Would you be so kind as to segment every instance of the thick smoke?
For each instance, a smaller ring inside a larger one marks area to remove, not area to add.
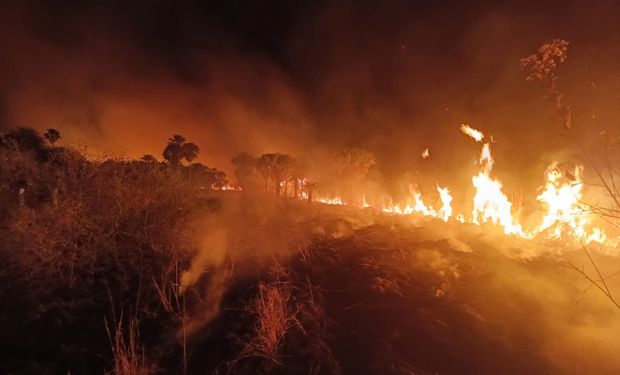
[[[361,2],[347,1],[317,2],[216,2],[207,5],[154,2],[84,4],[77,2],[28,1],[7,5],[0,17],[0,95],[3,126],[58,127],[67,143],[88,144],[89,148],[136,158],[147,152],[159,156],[167,137],[178,132],[201,147],[200,161],[230,172],[229,157],[241,150],[256,154],[277,151],[316,158],[345,146],[367,147],[377,155],[379,172],[385,179],[397,179],[414,170],[448,187],[467,186],[479,149],[457,131],[462,121],[493,135],[498,177],[507,185],[530,192],[539,186],[546,164],[559,157],[568,158],[578,151],[562,134],[561,125],[552,103],[544,100],[544,89],[524,80],[525,74],[520,71],[519,58],[533,52],[542,42],[558,37],[571,41],[568,61],[560,67],[558,83],[575,115],[575,139],[592,138],[602,130],[618,126],[620,85],[620,33],[616,19],[620,5],[612,0],[593,3],[577,0],[567,2],[550,1],[534,4],[512,1],[500,5],[493,2]],[[422,161],[419,153],[429,146],[432,157]]]

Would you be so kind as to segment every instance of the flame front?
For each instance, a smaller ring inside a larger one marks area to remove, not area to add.
[[[540,224],[529,230],[524,229],[517,217],[512,211],[513,205],[504,192],[502,183],[491,176],[494,164],[490,143],[484,143],[478,161],[481,170],[471,178],[475,193],[473,199],[473,209],[469,219],[462,212],[454,215],[452,207],[453,198],[448,188],[437,186],[438,199],[427,199],[416,189],[410,187],[411,195],[406,204],[390,203],[379,208],[382,212],[401,215],[416,214],[437,218],[444,221],[455,220],[459,222],[480,225],[487,223],[500,226],[505,234],[527,239],[542,238],[568,240],[572,239],[585,243],[597,242],[609,246],[614,246],[619,242],[615,239],[610,239],[603,229],[592,226],[592,214],[582,202],[583,188],[582,176],[583,166],[577,166],[572,173],[563,173],[555,162],[550,165],[545,174],[545,182],[536,200],[542,203],[542,212]],[[484,138],[483,133],[462,123],[459,130],[480,143]],[[343,199],[337,198],[318,198],[320,203],[343,205]],[[377,208],[364,197],[362,206]],[[422,156],[429,155],[426,149]]]
[[[567,236],[575,237],[587,243],[594,241],[604,243],[607,235],[600,228],[592,228],[590,232],[586,229],[591,223],[591,218],[586,209],[581,202],[583,184],[581,177],[583,170],[582,166],[575,167],[573,175],[563,173],[557,168],[557,163],[552,163],[546,173],[546,183],[542,192],[537,196],[537,200],[543,203],[548,208],[542,222],[536,231],[541,234],[545,234],[549,237],[558,239]]]

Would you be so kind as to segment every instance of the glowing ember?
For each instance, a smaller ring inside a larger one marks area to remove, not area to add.
[[[317,201],[324,204],[335,205],[342,205],[344,204],[341,198],[339,197],[335,197],[337,198],[318,198]]]

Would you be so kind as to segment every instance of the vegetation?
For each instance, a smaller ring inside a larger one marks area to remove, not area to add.
[[[202,293],[196,289],[204,286],[204,278],[199,274],[191,285],[184,285],[183,275],[203,246],[195,235],[205,218],[221,214],[219,191],[229,184],[223,172],[196,161],[200,148],[179,135],[172,136],[163,150],[164,161],[148,154],[137,160],[108,159],[91,161],[75,149],[58,145],[62,139],[59,131],[50,128],[42,135],[30,128],[16,128],[0,135],[0,257],[0,299],[10,302],[0,314],[0,330],[11,348],[0,355],[0,372],[49,374],[58,373],[100,373],[105,370],[115,374],[186,373],[192,369],[188,359],[188,319],[190,312],[204,303]],[[320,294],[305,282],[282,272],[269,281],[259,282],[254,296],[237,300],[246,313],[248,339],[221,358],[220,362],[241,373],[253,368],[258,357],[267,372],[284,363],[285,342],[294,342],[313,356],[312,366],[318,368],[322,359],[331,356],[324,348],[325,327],[316,300]],[[243,152],[232,159],[237,180],[244,190],[251,190],[256,178],[262,175],[266,193],[282,197],[298,197],[315,184],[304,178],[308,164],[287,154],[270,153],[255,157]],[[171,343],[171,330],[180,332]],[[278,220],[277,228],[288,224]],[[304,236],[292,234],[296,241]]]

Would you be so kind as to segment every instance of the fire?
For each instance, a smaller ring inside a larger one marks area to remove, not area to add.
[[[228,185],[218,186],[214,184],[211,187],[212,190],[219,191],[235,191],[239,192],[243,190],[242,188],[238,186]]]
[[[340,197],[335,197],[337,198],[318,198],[317,201],[321,203],[332,205],[345,205]]]
[[[382,212],[401,215],[418,214],[446,221],[454,220],[461,223],[475,225],[490,224],[500,226],[505,234],[526,239],[543,238],[567,240],[571,239],[585,243],[595,242],[614,247],[618,242],[615,238],[610,240],[604,230],[592,226],[592,214],[582,202],[583,190],[582,174],[583,166],[577,166],[572,173],[562,172],[556,163],[551,164],[545,174],[545,182],[536,200],[542,204],[541,224],[525,230],[513,210],[513,204],[503,191],[503,183],[491,176],[495,162],[492,155],[490,143],[483,143],[479,159],[480,171],[470,179],[475,190],[472,213],[469,217],[462,213],[454,213],[452,207],[453,198],[448,187],[435,186],[439,197],[432,199],[425,198],[417,189],[410,187],[411,194],[405,204],[392,203],[379,206],[368,201],[364,194],[360,207],[367,208],[374,208]],[[480,143],[484,138],[483,133],[462,123],[459,130]],[[315,199],[321,203],[333,205],[342,205],[346,203],[339,197],[324,197]],[[422,154],[423,159],[430,155],[427,147]],[[303,192],[303,183],[301,195],[304,199],[308,198],[308,192]]]
[[[518,234],[523,235],[523,231],[520,225],[516,223],[511,212],[512,204],[502,191],[502,184],[498,181],[491,178],[490,173],[492,169],[494,161],[492,158],[489,143],[484,143],[479,161],[484,169],[471,179],[476,191],[474,198],[474,208],[472,212],[472,222],[476,224],[491,222],[502,226],[506,234]]]
[[[430,157],[430,155],[429,148],[426,148],[422,153],[421,155],[422,159],[426,159]]]
[[[593,228],[589,234],[587,228],[591,222],[590,217],[581,203],[583,185],[581,178],[583,166],[576,166],[573,174],[563,173],[558,169],[557,163],[552,163],[546,173],[546,183],[542,192],[537,196],[537,200],[544,203],[547,208],[547,212],[543,217],[543,221],[537,229],[538,233],[545,233],[551,238],[561,238],[565,236],[573,236],[587,243],[594,241],[599,242],[605,242],[606,234],[600,228]]]
[[[461,124],[460,126],[460,130],[465,134],[474,139],[478,142],[481,142],[484,137],[483,133],[477,130],[470,127],[469,125],[465,124]]]
[[[444,221],[448,221],[448,220],[452,215],[452,208],[451,206],[452,198],[447,188],[442,188],[438,186],[437,191],[439,192],[441,203],[442,201],[442,206],[439,211],[439,215]]]

